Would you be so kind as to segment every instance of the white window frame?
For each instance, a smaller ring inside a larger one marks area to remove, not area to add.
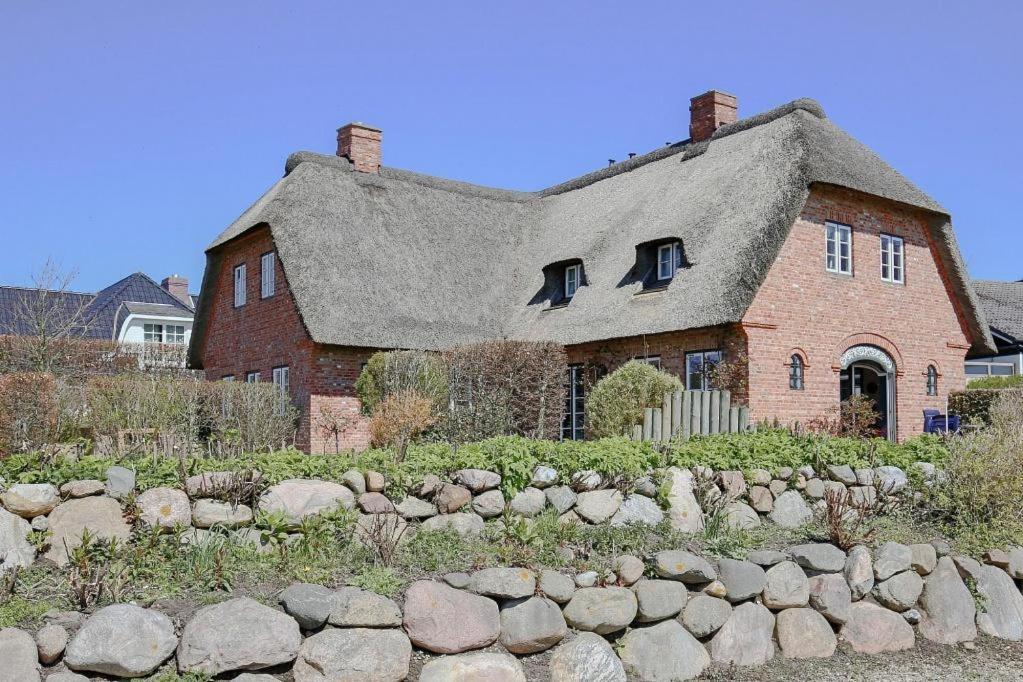
[[[578,289],[581,285],[582,273],[582,264],[574,264],[566,267],[565,271],[564,292],[566,300],[573,298]]]
[[[246,286],[247,282],[246,269],[246,264],[243,263],[234,267],[234,308],[243,307],[246,303]]]
[[[659,370],[660,370],[662,366],[661,361],[661,355],[647,355],[645,356],[637,356],[632,359],[636,361],[645,363],[650,365]]]
[[[234,375],[226,375],[222,377],[222,381],[228,382],[232,382],[236,379]]]
[[[285,414],[290,401],[290,370],[288,366],[281,366],[273,368],[272,375],[273,383],[277,388],[278,395],[277,414],[281,415]]]
[[[673,279],[679,269],[681,252],[679,242],[674,241],[669,243],[661,245],[657,247],[657,280],[661,282]]]
[[[248,372],[245,379],[246,383],[258,383],[261,378],[261,374],[258,370],[253,372]]]
[[[143,338],[145,343],[164,343],[164,325],[157,323],[143,323]]]
[[[707,356],[711,354],[717,354],[718,359],[717,363],[723,362],[724,357],[723,352],[719,349],[708,349],[696,351],[686,352],[684,356],[685,368],[685,382],[686,390],[715,390],[711,383],[707,367]],[[694,375],[691,371],[690,362],[690,357],[700,356],[700,367],[699,374],[702,386],[698,389],[694,388],[692,381]]]
[[[261,255],[261,298],[265,299],[273,296],[275,292],[275,252],[269,252]]]
[[[905,279],[905,250],[903,238],[883,233],[880,236],[880,257],[881,277],[883,281],[896,284],[903,284]]]
[[[583,379],[584,366],[580,364],[572,364],[567,367],[566,396],[565,411],[562,424],[562,440],[582,440],[585,436],[585,387]]]
[[[826,220],[826,236],[825,265],[828,272],[845,275],[853,275],[852,265],[853,259],[852,231],[851,226]],[[843,256],[840,249],[844,244],[847,248],[847,254]]]
[[[186,330],[184,325],[163,325],[164,343],[180,345],[185,343]]]

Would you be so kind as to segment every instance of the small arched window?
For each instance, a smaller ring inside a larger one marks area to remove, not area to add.
[[[790,359],[789,380],[789,388],[792,390],[803,390],[804,386],[804,363],[802,357],[798,354],[793,354]]]
[[[938,393],[938,374],[935,366],[930,364],[927,368],[926,377],[927,396],[936,396]]]

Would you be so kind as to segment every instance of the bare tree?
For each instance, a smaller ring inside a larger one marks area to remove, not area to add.
[[[91,296],[73,292],[70,287],[76,273],[72,271],[63,271],[49,258],[42,268],[33,275],[33,287],[23,290],[15,298],[11,316],[6,322],[0,321],[0,334],[4,335],[3,363],[9,371],[44,372],[58,374],[81,366],[84,357],[82,340],[88,333]]]

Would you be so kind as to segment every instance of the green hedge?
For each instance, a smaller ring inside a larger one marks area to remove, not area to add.
[[[1002,395],[1012,395],[1023,400],[1023,389],[972,388],[965,391],[952,392],[949,397],[949,413],[961,416],[965,424],[986,425],[990,424],[990,410],[995,400]]]
[[[795,436],[784,430],[762,430],[754,433],[707,436],[663,446],[617,438],[588,441],[553,442],[514,437],[502,437],[460,446],[438,443],[412,445],[402,463],[396,464],[392,451],[376,449],[357,454],[309,455],[290,450],[228,458],[191,458],[184,461],[184,472],[189,475],[212,471],[254,468],[261,471],[268,485],[290,478],[313,478],[338,481],[349,468],[381,470],[398,488],[414,485],[429,473],[443,474],[462,468],[484,468],[502,473],[504,491],[510,495],[527,485],[537,464],[554,467],[564,477],[581,470],[594,470],[608,477],[638,477],[652,468],[674,465],[685,467],[701,464],[719,470],[764,468],[774,471],[783,466],[846,464],[856,467],[888,464],[906,468],[916,461],[940,463],[948,456],[943,441],[934,436],[920,436],[898,445],[882,440],[867,441],[820,436]],[[0,459],[0,479],[12,482],[47,482],[58,485],[77,479],[104,479],[107,468],[117,463],[136,470],[139,489],[179,485],[182,470],[177,459],[144,457],[123,461],[89,455],[72,462],[54,463],[34,453]]]
[[[1019,375],[1007,376],[988,376],[971,379],[967,384],[967,389],[994,389],[1017,388],[1023,388],[1023,375]]]

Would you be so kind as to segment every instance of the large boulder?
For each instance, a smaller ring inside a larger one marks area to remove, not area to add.
[[[253,519],[253,512],[249,506],[242,504],[234,504],[208,499],[198,499],[192,507],[192,522],[195,527],[202,528],[209,528],[216,525],[227,528],[236,528],[250,524]]]
[[[13,628],[0,629],[0,679],[4,682],[39,682],[41,678],[37,653],[36,644],[31,635],[21,630]]]
[[[676,616],[681,612],[686,603],[689,593],[683,584],[672,580],[641,580],[631,587],[636,596],[638,607],[636,621],[642,623],[655,622]]]
[[[936,568],[925,580],[924,588],[919,600],[919,609],[922,613],[919,628],[921,635],[927,639],[941,644],[951,644],[974,640],[978,634],[975,621],[976,607],[973,597],[961,578],[951,557],[946,556],[938,560]]]
[[[494,489],[500,486],[502,478],[499,474],[490,471],[478,469],[463,469],[454,472],[452,475],[452,480],[468,489],[474,494],[482,493],[488,490]]]
[[[503,493],[498,490],[492,490],[481,493],[472,499],[472,510],[485,519],[500,517],[505,512],[505,501]]]
[[[500,621],[501,625],[500,642],[509,651],[515,654],[529,654],[547,650],[560,642],[567,633],[567,625],[560,608],[554,601],[541,597],[530,597],[505,602],[500,609]]]
[[[730,617],[712,639],[709,646],[711,658],[716,662],[727,665],[748,666],[761,665],[773,658],[775,651],[773,636],[775,624],[775,617],[769,610],[758,604],[748,601],[734,609]]]
[[[112,466],[106,470],[106,479],[105,488],[107,495],[115,499],[119,500],[123,499],[134,491],[136,480],[135,472],[122,466]]]
[[[723,512],[726,525],[730,530],[751,530],[761,525],[761,520],[755,509],[741,501],[732,501],[725,505]]]
[[[0,508],[0,574],[17,567],[24,568],[31,566],[35,558],[36,552],[34,546],[28,541],[28,537],[32,530],[30,523],[23,518]]]
[[[483,518],[474,513],[456,512],[458,513],[443,513],[429,518],[421,524],[421,528],[428,531],[449,530],[463,537],[477,536],[481,534],[485,525]]]
[[[419,677],[420,682],[526,682],[525,672],[517,659],[513,656],[501,653],[472,653],[443,657],[431,660],[424,665]]]
[[[415,582],[406,590],[404,608],[404,626],[412,642],[420,648],[437,653],[456,653],[488,646],[498,639],[500,632],[500,617],[497,604],[491,599],[455,589],[438,582],[424,580]]]
[[[783,655],[787,658],[828,658],[835,652],[837,642],[834,632],[826,619],[818,612],[809,608],[794,608],[781,611],[776,618],[776,636]]]
[[[894,542],[886,542],[876,550],[873,565],[875,580],[885,580],[898,573],[912,569],[912,551],[909,546]]]
[[[44,556],[59,566],[68,564],[68,551],[80,545],[83,533],[87,530],[92,538],[107,540],[115,539],[122,542],[128,542],[132,530],[125,520],[119,503],[115,499],[103,496],[69,500],[57,506],[49,516],[50,548]]]
[[[569,576],[559,572],[548,569],[544,569],[541,573],[539,581],[539,585],[540,591],[543,595],[560,604],[564,604],[569,601],[574,593],[576,586],[574,580]]]
[[[871,556],[868,548],[862,545],[857,545],[849,551],[843,574],[850,588],[852,601],[857,601],[869,594],[875,583]]]
[[[828,573],[809,578],[809,605],[822,614],[829,622],[841,625],[848,619],[849,611],[852,601],[850,588],[842,574]]]
[[[657,553],[654,557],[654,571],[659,577],[676,580],[692,584],[708,582],[717,579],[717,573],[711,564],[705,559],[689,552],[678,550],[666,550]]]
[[[399,607],[393,600],[381,595],[355,587],[342,587],[335,592],[331,599],[333,606],[327,620],[333,626],[345,628],[368,628],[399,627],[402,623],[402,615]]]
[[[549,504],[556,510],[559,515],[567,512],[575,505],[577,498],[576,493],[568,486],[555,486],[544,490],[545,496]]]
[[[546,504],[547,499],[545,493],[541,490],[536,488],[528,487],[515,494],[508,506],[512,513],[523,517],[530,518],[537,516],[542,512]]]
[[[906,611],[915,605],[923,589],[924,581],[915,571],[909,570],[897,574],[886,580],[876,583],[873,592],[877,601],[888,608],[898,612]]]
[[[469,587],[474,593],[500,599],[515,599],[527,597],[534,594],[536,587],[536,578],[534,572],[525,568],[494,567],[479,570],[472,574]]]
[[[685,533],[696,533],[702,531],[704,527],[703,513],[694,492],[693,476],[689,471],[676,467],[669,467],[666,472],[669,488],[667,497],[668,509],[668,517],[673,529]]]
[[[725,598],[734,603],[742,602],[759,594],[763,591],[766,583],[766,574],[763,568],[751,562],[723,558],[718,561],[719,578],[725,587],[726,593]]]
[[[440,485],[434,495],[433,502],[437,507],[440,514],[448,514],[457,512],[463,507],[470,502],[472,495],[470,491],[463,486],[447,483]]]
[[[995,566],[985,565],[967,557],[955,557],[955,562],[961,575],[972,579],[982,604],[976,615],[976,622],[979,630],[985,634],[1007,640],[1018,641],[1023,640],[1023,596],[1017,588],[1012,579],[1005,571]]]
[[[682,614],[682,622],[689,632],[700,639],[711,635],[720,629],[728,620],[732,612],[732,606],[726,600],[698,593],[688,600]]]
[[[172,655],[178,643],[173,622],[165,615],[156,611],[129,604],[115,604],[101,609],[87,619],[68,644],[64,658],[65,665],[72,670],[94,672],[117,677],[141,677],[150,674]]]
[[[594,524],[598,524],[608,520],[617,512],[622,503],[622,496],[620,492],[614,489],[579,492],[574,510],[582,519]]]
[[[625,629],[634,619],[638,611],[638,602],[633,592],[627,588],[617,587],[592,588],[577,589],[569,603],[565,606],[564,615],[569,625],[578,630],[589,631],[604,635]]]
[[[160,487],[147,490],[139,495],[136,502],[140,520],[148,527],[168,531],[177,526],[184,527],[190,527],[192,518],[191,504],[187,495],[184,491],[165,487]]]
[[[912,648],[916,642],[913,627],[899,614],[867,601],[860,601],[851,605],[848,618],[839,633],[840,637],[851,645],[854,651],[865,654],[875,654],[892,651],[899,651]]]
[[[846,553],[834,545],[826,543],[811,543],[794,546],[789,549],[789,553],[793,561],[802,567],[811,571],[834,573],[843,571],[847,558]]]
[[[895,466],[881,466],[874,469],[875,477],[875,483],[878,489],[885,494],[889,494],[898,492],[902,490],[907,486],[909,482],[907,474],[901,469]]]
[[[364,680],[372,680],[376,682],[399,682],[408,676],[412,650],[411,643],[405,633],[395,629],[346,628],[325,630],[308,638],[302,643],[292,670],[295,682],[360,682]]]
[[[297,656],[302,639],[298,623],[288,615],[243,596],[200,609],[183,628],[177,654],[178,669],[182,672],[204,673],[211,676],[237,670],[256,670],[268,668],[293,661]]]
[[[298,528],[303,519],[320,513],[333,511],[340,508],[351,509],[355,506],[355,496],[348,487],[333,482],[308,479],[291,479],[283,481],[264,492],[258,503],[259,510],[268,513],[281,513],[291,528]]]
[[[774,609],[782,609],[807,606],[809,599],[809,582],[803,570],[795,562],[787,561],[779,563],[767,570],[766,575],[767,580],[762,594],[764,606]]]
[[[295,583],[284,590],[279,596],[278,601],[285,611],[295,619],[301,627],[307,630],[312,630],[322,627],[326,622],[334,606],[335,591],[319,585],[303,583]]]
[[[56,507],[60,500],[59,490],[53,485],[44,483],[30,484],[12,484],[0,497],[4,507],[9,511],[24,518],[29,519],[48,514]]]
[[[700,675],[710,663],[710,657],[703,645],[698,641],[675,620],[669,620],[650,626],[632,629],[618,641],[618,651],[625,669],[630,678],[639,682],[656,682],[692,679]]]
[[[799,493],[793,490],[786,490],[774,500],[773,509],[768,516],[776,524],[784,528],[797,528],[812,520],[812,511]]]
[[[621,505],[611,518],[610,525],[615,526],[620,526],[632,524],[638,524],[657,525],[664,519],[664,513],[653,499],[639,494],[632,494],[625,498]]]
[[[582,632],[571,640],[558,646],[552,653],[550,663],[550,682],[626,682],[627,678],[623,665],[606,639],[594,633]]]
[[[429,518],[439,513],[437,507],[432,503],[414,496],[408,495],[396,507],[397,513],[404,519],[409,520]]]

